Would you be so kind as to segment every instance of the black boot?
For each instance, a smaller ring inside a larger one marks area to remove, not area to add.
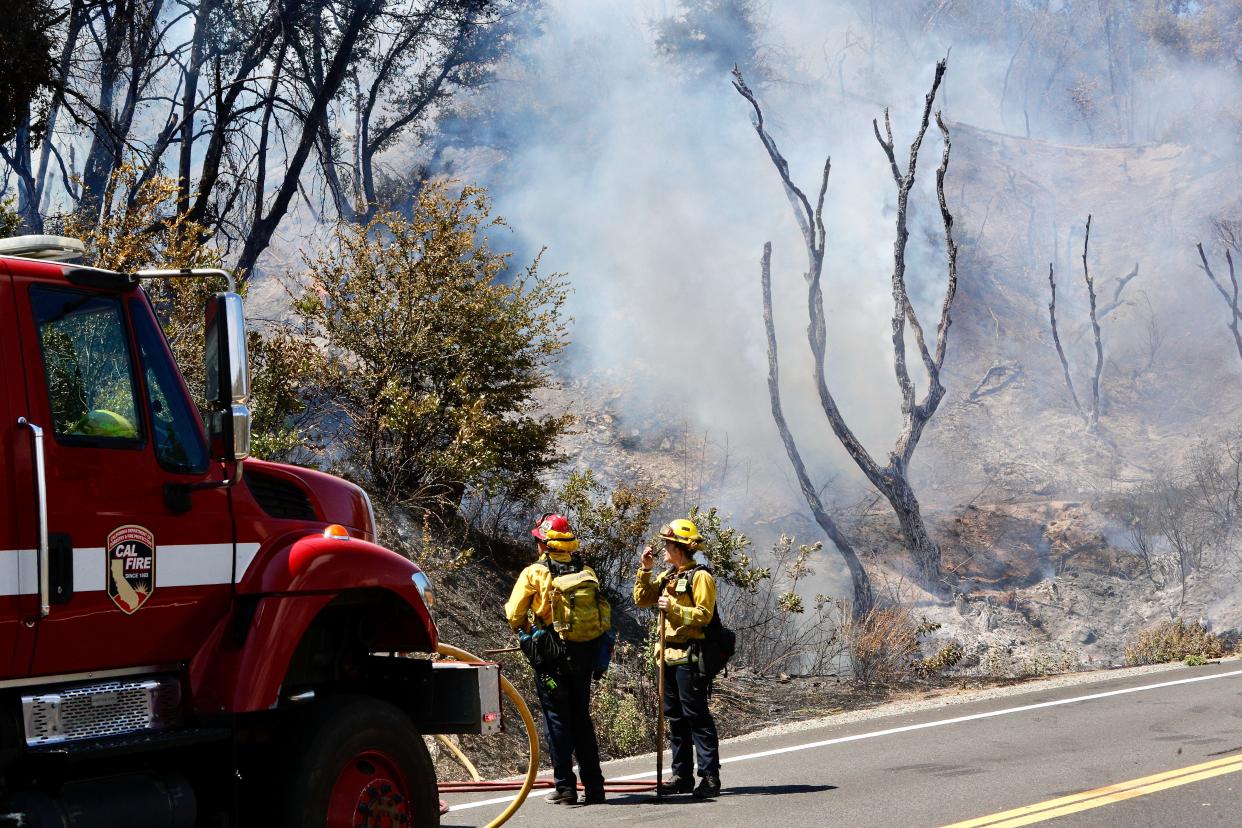
[[[578,795],[576,789],[568,789],[564,790],[558,789],[544,797],[546,802],[554,804],[575,805],[578,801]]]
[[[694,797],[700,799],[708,799],[713,798],[719,795],[721,788],[719,777],[717,774],[707,774],[702,777],[700,782],[693,792]]]
[[[605,790],[601,787],[589,789],[585,790],[584,805],[603,804],[606,802]]]
[[[692,778],[686,777],[682,777],[674,775],[667,780],[659,783],[658,788],[658,794],[665,795],[691,793],[694,789],[694,783]]]

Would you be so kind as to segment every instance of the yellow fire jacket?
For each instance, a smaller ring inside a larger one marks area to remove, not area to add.
[[[505,607],[506,616],[511,628],[515,630],[526,628],[531,624],[527,616],[528,611],[543,625],[549,625],[553,622],[552,587],[553,575],[548,567],[537,562],[526,567],[517,579]],[[565,564],[571,562],[572,554],[549,550],[548,557],[559,563]]]
[[[673,600],[665,614],[666,664],[684,663],[688,657],[687,645],[691,640],[704,638],[704,630],[714,615],[717,589],[713,576],[705,570],[699,570],[689,577],[682,574],[698,565],[692,561],[674,572],[658,575],[651,571],[638,568],[632,597],[638,607],[655,606],[662,590]]]

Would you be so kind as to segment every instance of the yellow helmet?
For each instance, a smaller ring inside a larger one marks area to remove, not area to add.
[[[665,540],[680,544],[692,550],[696,550],[702,546],[704,540],[695,524],[687,519],[676,519],[663,526],[660,531],[660,537]]]
[[[98,437],[107,437],[131,439],[138,437],[138,431],[130,420],[117,412],[105,409],[94,409],[84,414],[76,425],[74,433]]]

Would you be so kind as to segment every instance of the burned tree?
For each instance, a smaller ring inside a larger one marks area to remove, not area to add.
[[[784,416],[779,383],[779,362],[771,296],[771,242],[766,242],[761,263],[761,281],[763,301],[763,312],[768,348],[768,384],[772,415],[803,494],[817,523],[835,544],[845,561],[851,576],[853,597],[852,610],[855,617],[863,617],[874,605],[874,592],[868,575],[852,545],[826,510],[817,490],[808,473],[795,440]],[[824,180],[827,181],[827,166]]]
[[[1089,316],[1095,349],[1096,359],[1092,381],[1092,396],[1090,413],[1084,410],[1076,393],[1066,355],[1060,339],[1056,315],[1056,285],[1053,264],[1049,264],[1049,282],[1051,299],[1049,305],[1050,326],[1053,340],[1062,368],[1068,391],[1076,409],[1092,429],[1098,426],[1100,406],[1100,380],[1104,363],[1101,328],[1099,322],[1101,314],[1097,313],[1097,297],[1094,278],[1090,274],[1088,263],[1089,241],[1092,216],[1087,216],[1082,257],[1084,277],[1089,299]],[[1118,281],[1113,304],[1105,308],[1106,313],[1120,305],[1120,296],[1126,284],[1137,276],[1138,268],[1137,264],[1132,272]]]
[[[940,576],[940,550],[925,526],[918,499],[908,479],[908,465],[924,430],[946,392],[939,377],[946,353],[951,308],[957,281],[953,220],[944,197],[944,180],[951,149],[949,132],[939,111],[935,119],[943,138],[943,157],[936,176],[936,188],[944,230],[947,259],[947,284],[933,352],[927,345],[924,332],[906,288],[907,205],[915,177],[919,150],[930,122],[934,101],[947,66],[945,60],[937,63],[932,89],[926,96],[920,127],[910,147],[908,167],[903,174],[895,157],[891,123],[886,109],[884,135],[873,120],[876,138],[888,158],[897,190],[897,207],[892,278],[894,368],[902,400],[903,428],[884,466],[874,459],[844,420],[826,380],[826,324],[822,285],[822,272],[826,241],[823,207],[831,166],[830,158],[826,161],[815,207],[791,179],[788,164],[765,127],[761,107],[739,71],[734,69],[734,87],[752,106],[754,127],[784,186],[804,238],[808,260],[808,340],[815,364],[815,382],[822,409],[834,434],[875,488],[887,499],[896,514],[907,545],[926,582],[932,585]],[[779,414],[774,324],[771,320],[768,251],[764,248],[764,311],[769,343],[769,387],[775,417],[801,485],[818,522],[832,538],[839,533],[807,483],[796,446]],[[906,364],[905,328],[912,329],[929,385],[921,402]],[[852,570],[865,574],[847,543],[841,550]],[[855,574],[854,589],[857,597],[866,584]]]
[[[1227,290],[1221,279],[1216,276],[1209,263],[1201,243],[1197,243],[1197,249],[1200,257],[1201,267],[1214,287],[1221,296],[1230,312],[1230,320],[1228,325],[1232,334],[1240,357],[1242,357],[1242,309],[1239,304],[1239,285],[1231,253],[1227,245],[1225,249],[1225,258],[1229,274],[1230,288]]]
[[[1092,406],[1089,423],[1092,428],[1098,426],[1099,421],[1100,379],[1104,362],[1102,345],[1101,330],[1097,315],[1097,300],[1094,281],[1090,274],[1088,266],[1088,249],[1091,225],[1091,216],[1089,213],[1086,223],[1082,258],[1085,282],[1088,290],[1089,304],[1089,313],[1096,353],[1096,362],[1092,382]]]
[[[1071,398],[1077,411],[1085,417],[1083,410],[1074,387],[1067,358],[1060,340],[1056,318],[1056,286],[1053,265],[1050,261],[1048,279],[1050,287],[1051,299],[1049,305],[1050,325],[1054,344],[1063,369],[1063,375]]]
[[[1140,263],[1136,262],[1132,270],[1124,276],[1119,278],[1114,286],[1114,294],[1113,298],[1110,302],[1099,309],[1098,315],[1100,319],[1104,318],[1110,313],[1126,304],[1129,304],[1128,300],[1122,301],[1121,297],[1127,285],[1139,275]]]

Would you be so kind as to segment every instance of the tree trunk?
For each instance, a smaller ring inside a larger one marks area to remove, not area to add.
[[[74,0],[70,3],[68,27],[57,66],[58,77],[57,86],[52,95],[46,118],[45,134],[39,155],[38,168],[35,177],[39,219],[39,227],[32,232],[42,233],[42,215],[47,209],[50,199],[50,189],[47,177],[49,164],[56,127],[78,42],[86,17],[81,0]]]
[[[78,208],[89,216],[97,219],[105,188],[121,154],[125,136],[118,135],[113,121],[116,93],[123,71],[121,54],[131,26],[136,25],[137,10],[131,2],[117,3],[109,14],[104,15],[104,39],[99,60],[98,96],[91,130],[92,138],[82,172],[82,202]]]
[[[367,21],[379,11],[370,4],[363,3],[354,7],[342,33],[336,53],[310,108],[307,112],[296,148],[289,160],[282,183],[266,215],[255,223],[248,234],[237,264],[239,271],[249,274],[260,256],[268,247],[278,225],[285,215],[299,186],[302,171],[315,143],[331,102],[341,87],[351,63],[355,46]]]
[[[179,213],[189,209],[191,195],[190,184],[195,132],[198,86],[206,54],[206,44],[212,12],[213,0],[203,0],[197,11],[189,64],[185,68],[178,160],[178,197],[177,204]]]
[[[917,497],[904,476],[891,476],[887,490],[883,492],[895,512],[908,548],[925,582],[930,586],[939,580],[941,559],[939,547],[931,536],[926,527]]]
[[[851,603],[851,614],[856,620],[863,617],[874,607],[875,595],[868,574],[848,539],[827,512],[810,478],[783,413],[780,390],[778,350],[772,311],[770,263],[771,255],[771,242],[766,242],[761,263],[761,282],[763,297],[763,317],[767,334],[769,373],[768,381],[771,410],[787,454],[798,480],[800,488],[817,523],[837,548],[846,564],[851,576],[853,599]]]
[[[27,107],[27,113],[18,127],[13,144],[13,152],[0,146],[0,155],[18,177],[18,192],[17,211],[22,217],[26,232],[38,234],[43,231],[42,220],[38,210],[35,180],[31,171],[32,161],[30,149],[30,115]]]
[[[945,392],[939,377],[945,358],[957,277],[953,220],[944,197],[944,182],[951,150],[950,133],[938,111],[935,120],[943,139],[942,163],[936,172],[936,189],[944,230],[948,276],[933,352],[907,292],[905,254],[908,237],[906,215],[920,148],[931,119],[933,106],[947,63],[939,61],[930,93],[926,94],[920,129],[911,145],[907,171],[902,173],[896,160],[891,122],[886,109],[884,135],[873,120],[873,131],[887,157],[898,192],[892,285],[894,308],[892,331],[895,372],[902,398],[903,430],[885,466],[880,466],[849,427],[836,404],[826,378],[827,327],[821,283],[826,241],[822,210],[832,163],[826,159],[815,207],[789,176],[789,166],[766,130],[760,106],[736,66],[733,71],[735,90],[753,106],[753,126],[780,176],[805,241],[808,260],[808,344],[815,363],[814,380],[822,408],[834,434],[864,474],[892,505],[911,553],[927,586],[933,590],[940,579],[938,546],[930,536],[920,514],[918,500],[907,478],[908,464],[928,421],[933,416]],[[768,338],[769,386],[773,415],[804,495],[822,529],[839,545],[852,575],[859,606],[871,604],[871,588],[864,569],[824,508],[807,474],[780,409],[776,345],[770,293],[770,248],[767,244],[762,261],[764,320]],[[905,330],[912,329],[920,357],[928,375],[928,389],[921,403],[907,368]]]

